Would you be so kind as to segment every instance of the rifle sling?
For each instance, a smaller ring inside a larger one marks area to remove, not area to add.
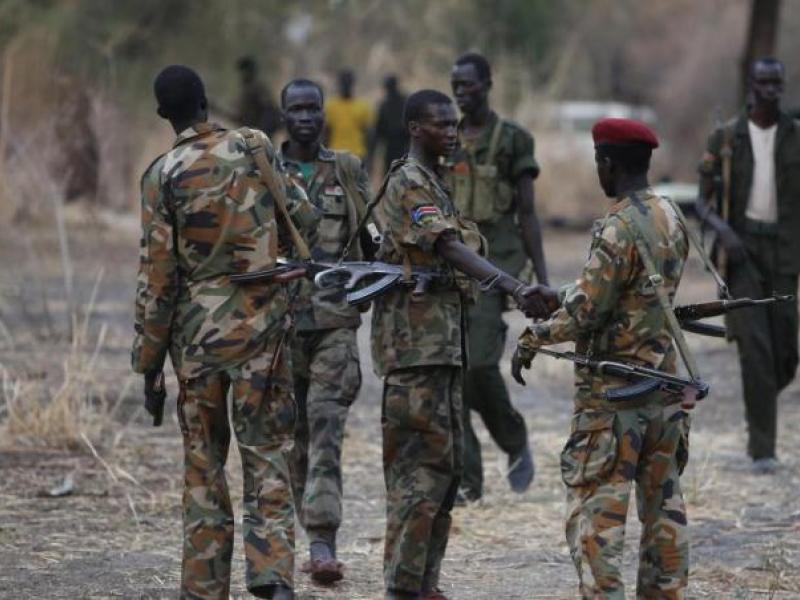
[[[248,129],[242,129],[241,132],[244,138],[249,152],[255,162],[262,182],[268,189],[280,214],[285,222],[290,234],[290,236],[301,260],[311,260],[311,254],[305,241],[295,226],[288,211],[284,185],[277,178],[274,170],[267,162],[265,147],[258,141],[254,132]]]
[[[620,213],[619,216],[625,220],[627,215],[633,215],[628,224],[633,225],[634,239],[635,244],[661,307],[668,327],[677,346],[682,359],[692,380],[700,380],[699,372],[674,312],[667,294],[663,286],[663,278],[656,268],[654,260],[647,241],[642,234],[645,229],[640,212],[636,209],[625,213]],[[634,194],[633,199],[635,203],[641,203]]]

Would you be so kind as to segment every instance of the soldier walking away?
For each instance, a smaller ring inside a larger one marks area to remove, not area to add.
[[[527,296],[530,288],[480,256],[485,244],[473,223],[460,218],[438,171],[439,159],[455,149],[457,120],[455,109],[449,97],[434,90],[422,90],[408,97],[403,117],[411,138],[408,157],[395,163],[377,199],[375,215],[384,236],[377,257],[387,263],[404,265],[410,274],[414,266],[436,270],[442,275],[424,294],[414,293],[406,286],[398,286],[375,300],[372,321],[372,353],[377,376],[384,378],[382,417],[384,474],[387,493],[387,526],[383,569],[388,598],[439,600],[446,598],[438,587],[441,564],[449,536],[452,508],[460,480],[462,455],[462,410],[463,324],[465,304],[474,296],[474,284],[468,277],[481,280],[485,288],[498,288],[511,295],[526,312],[545,311],[538,298],[532,302]]]
[[[252,56],[244,56],[236,62],[240,77],[240,93],[238,99],[235,120],[239,125],[259,129],[271,136],[281,128],[281,112],[274,100],[270,89],[264,85],[259,76],[257,63]]]
[[[300,279],[294,303],[295,334],[292,345],[295,396],[299,412],[291,464],[295,502],[299,519],[310,539],[310,560],[303,568],[319,583],[331,583],[343,578],[342,565],[336,559],[336,535],[342,520],[342,491],[341,450],[347,414],[360,389],[361,379],[356,333],[361,321],[360,310],[347,304],[341,290],[316,290],[310,280]],[[281,102],[288,135],[279,152],[283,168],[294,183],[305,191],[321,217],[318,240],[310,249],[314,260],[337,262],[369,201],[366,174],[358,158],[347,152],[333,152],[321,144],[324,121],[322,88],[311,80],[297,79],[287,84],[281,92]],[[358,243],[349,251],[349,259],[358,260],[375,253],[369,242],[365,242],[364,251]]]
[[[170,66],[161,71],[153,83],[160,117],[168,119],[177,136],[173,149],[155,160],[142,177],[142,238],[136,301],[135,336],[132,357],[133,370],[145,376],[146,407],[159,423],[164,403],[157,386],[168,350],[179,379],[178,416],[184,443],[185,479],[183,502],[184,539],[180,597],[228,599],[234,528],[233,515],[224,470],[231,435],[225,398],[232,391],[232,422],[242,460],[244,487],[243,533],[248,591],[261,598],[293,599],[294,519],[289,468],[285,456],[292,444],[295,416],[288,357],[282,347],[287,325],[288,300],[284,286],[261,283],[239,286],[230,282],[229,275],[272,267],[275,263],[280,236],[284,245],[288,230],[296,240],[298,231],[286,221],[276,221],[276,207],[286,209],[279,165],[269,139],[260,131],[245,129],[229,131],[207,121],[207,104],[203,83],[194,71],[184,66]],[[297,218],[314,212],[299,192],[290,205]],[[315,224],[310,217],[298,224],[311,231]]]
[[[532,261],[538,283],[548,283],[543,253],[541,230],[534,206],[534,181],[540,170],[534,156],[534,141],[531,135],[519,125],[499,117],[490,107],[488,98],[492,85],[490,65],[484,56],[469,52],[457,59],[451,77],[452,90],[463,116],[458,128],[459,145],[450,162],[450,178],[455,205],[463,216],[476,222],[482,235],[487,239],[490,261],[506,272],[518,277],[528,258]],[[477,500],[483,495],[483,470],[480,443],[471,425],[469,409],[479,414],[493,439],[508,456],[508,479],[513,491],[524,492],[533,480],[534,466],[524,419],[512,404],[498,365],[505,346],[507,325],[501,316],[506,309],[506,294],[496,289],[481,294],[477,303],[468,310],[468,368],[465,379],[465,412],[464,471],[462,493],[465,500]]]
[[[398,81],[396,75],[388,75],[384,80],[385,95],[379,106],[376,123],[370,140],[369,163],[373,160],[377,147],[382,145],[384,150],[383,156],[384,162],[382,175],[387,173],[393,161],[399,159],[408,151],[408,135],[402,117],[406,97],[398,88]]]
[[[373,115],[371,106],[365,99],[354,96],[355,74],[349,70],[339,72],[338,79],[339,95],[328,100],[325,107],[326,125],[326,139],[329,147],[335,150],[347,150],[362,160],[366,157],[369,131],[372,125]]]
[[[800,269],[800,178],[800,128],[795,120],[781,110],[780,103],[784,82],[784,65],[774,58],[761,58],[752,65],[750,80],[751,104],[739,115],[711,133],[701,165],[701,197],[698,201],[698,215],[717,232],[719,265],[733,297],[761,298],[775,294],[796,294]],[[772,472],[776,469],[777,396],[794,378],[798,362],[798,320],[797,303],[780,303],[733,312],[726,316],[729,337],[737,341],[749,435],[748,448],[756,472]]]
[[[688,415],[680,407],[684,394],[658,389],[623,402],[611,402],[604,393],[620,387],[625,381],[577,366],[575,406],[570,437],[561,455],[561,475],[567,487],[566,535],[584,598],[626,598],[620,571],[631,486],[635,481],[638,513],[642,525],[636,598],[679,599],[688,581],[688,548],[686,514],[679,478],[688,457]],[[548,319],[528,327],[521,336],[512,363],[512,375],[522,384],[521,367],[529,367],[538,347],[575,340],[577,353],[603,360],[625,362],[673,373],[677,370],[673,334],[684,355],[683,335],[673,333],[671,306],[689,249],[685,222],[675,206],[651,190],[647,176],[652,149],[659,145],[654,133],[642,123],[625,119],[603,119],[593,127],[598,177],[603,191],[613,202],[606,216],[595,224],[589,257],[577,281],[558,290],[536,286],[553,312]]]

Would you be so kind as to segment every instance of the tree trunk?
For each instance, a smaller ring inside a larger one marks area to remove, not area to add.
[[[759,58],[773,55],[775,51],[777,38],[779,13],[781,0],[752,0],[747,39],[744,53],[741,64],[740,99],[744,102],[747,98],[749,74],[753,61]]]

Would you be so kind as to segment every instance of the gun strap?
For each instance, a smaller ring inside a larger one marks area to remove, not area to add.
[[[266,150],[257,138],[255,133],[251,129],[243,128],[239,130],[244,137],[247,148],[257,167],[261,181],[268,189],[289,231],[291,239],[301,260],[311,260],[311,254],[305,241],[295,226],[288,211],[284,184],[276,175],[275,170],[268,164]]]
[[[500,137],[504,123],[504,122],[498,115],[494,128],[493,128],[490,140],[489,147],[485,162],[482,164],[489,165],[494,163],[495,156],[497,152]]]
[[[357,178],[352,169],[356,162],[348,161],[345,153],[337,151],[335,155],[335,174],[338,181],[344,190],[348,211],[347,218],[349,231],[359,230],[359,222],[366,212],[367,204],[364,200],[358,185]],[[355,259],[360,261],[363,257],[359,244],[352,246],[348,243],[343,250],[343,260],[353,249]]]
[[[341,257],[339,263],[343,262],[346,258],[352,245],[358,238],[361,232],[366,225],[369,218],[372,212],[384,195],[386,191],[390,177],[400,166],[405,163],[405,159],[398,159],[392,163],[389,170],[386,174],[377,193],[373,199],[367,204],[363,214],[356,227],[352,232],[345,246]]]
[[[665,289],[663,276],[657,271],[654,260],[647,241],[644,237],[645,225],[642,221],[641,213],[636,208],[632,211],[628,212],[632,217],[629,222],[633,227],[635,244],[641,258],[651,284],[658,299],[668,327],[677,346],[682,359],[692,380],[700,380],[699,371],[681,329]],[[633,199],[634,203],[641,203],[634,194]],[[623,219],[627,219],[620,214]]]
[[[690,243],[694,248],[700,257],[707,271],[709,271],[714,280],[719,292],[723,298],[731,298],[727,285],[710,258],[704,251],[701,242],[690,227],[688,222],[680,207],[671,198],[663,197],[669,204],[675,212],[686,233]]]

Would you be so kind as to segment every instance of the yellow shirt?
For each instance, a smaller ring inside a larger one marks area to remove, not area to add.
[[[328,147],[335,150],[347,150],[361,158],[365,157],[367,149],[366,133],[373,120],[372,108],[368,102],[361,98],[345,98],[337,97],[327,100],[325,107],[326,119],[330,134],[329,133]]]

